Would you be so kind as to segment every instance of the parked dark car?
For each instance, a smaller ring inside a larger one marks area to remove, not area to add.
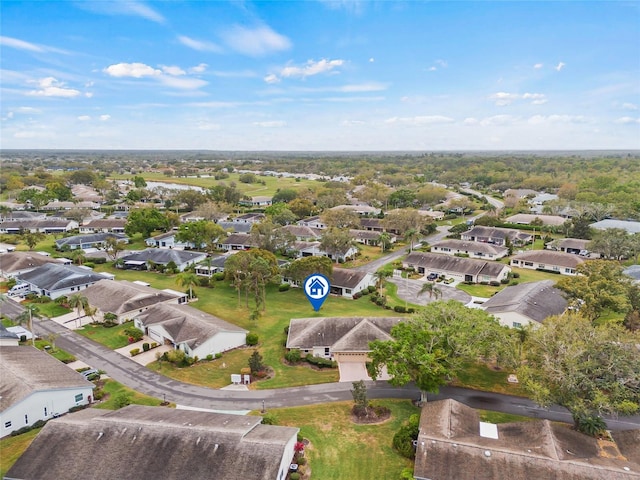
[[[435,281],[438,277],[438,274],[432,272],[427,276],[427,280],[431,281]]]

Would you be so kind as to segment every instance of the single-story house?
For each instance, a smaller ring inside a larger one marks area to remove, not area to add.
[[[188,249],[197,248],[196,245],[191,242],[183,242],[176,239],[177,231],[169,231],[146,239],[145,242],[147,246],[152,247],[170,249],[176,248],[177,249]],[[199,246],[203,247],[204,245]]]
[[[251,232],[251,229],[254,223],[247,223],[227,221],[218,221],[217,224],[227,232],[236,233],[243,233],[247,234]]]
[[[431,244],[431,251],[435,253],[441,253],[449,255],[467,255],[471,258],[497,260],[506,257],[510,251],[507,247],[486,243],[474,242],[452,239],[446,239],[441,241]]]
[[[14,322],[23,315],[26,309],[22,304],[12,299],[5,295],[0,295],[0,317],[6,318]]]
[[[0,254],[0,276],[7,278],[13,278],[30,271],[36,268],[49,263],[57,264],[61,264],[60,260],[34,252],[20,251],[7,252],[9,253]]]
[[[154,306],[138,314],[134,320],[135,326],[143,331],[152,339],[160,344],[171,344],[174,348],[182,350],[189,357],[198,357],[202,359],[209,355],[213,355],[245,345],[247,331],[212,315],[186,305],[163,303]]]
[[[414,268],[418,273],[425,274],[434,273],[440,276],[452,277],[456,280],[475,283],[492,282],[500,282],[508,278],[508,274],[512,270],[506,265],[496,262],[431,253],[411,252],[403,261],[404,268]]]
[[[272,196],[253,196],[253,197],[241,199],[238,203],[243,206],[252,207],[264,207],[272,205]]]
[[[377,232],[382,233],[385,229],[382,224],[381,219],[375,218],[361,218],[360,220],[361,228],[364,230]]]
[[[19,346],[19,342],[20,340],[18,335],[14,332],[10,331],[0,323],[0,347],[13,346]]]
[[[375,286],[376,281],[374,275],[368,272],[359,271],[334,267],[330,280],[330,293],[347,298],[353,298],[353,295],[366,289],[370,286]]]
[[[103,196],[96,190],[92,187],[87,185],[81,184],[76,184],[71,187],[72,195],[73,193],[74,198],[84,201],[96,202],[97,203],[102,203],[104,200]]]
[[[206,259],[207,255],[206,253],[188,251],[171,249],[161,249],[152,248],[121,257],[122,264],[125,269],[130,269],[147,270],[149,263],[166,266],[172,261],[176,264],[178,271],[183,271],[191,265],[197,264]]]
[[[106,477],[121,480],[136,480],[143,478],[191,480],[208,478],[230,480],[283,480],[287,475],[294,456],[294,447],[297,440],[298,428],[262,424],[262,417],[133,405],[114,411],[91,409],[65,416],[47,424],[8,472],[6,478],[19,479],[54,478],[96,480]],[[55,445],[55,456],[51,453]]]
[[[83,225],[78,226],[81,234],[94,233],[117,233],[124,234],[125,232],[126,219],[120,219],[113,218],[109,219],[99,219],[93,220]]]
[[[97,282],[111,277],[99,273],[95,273],[87,267],[48,263],[26,273],[19,275],[18,278],[21,282],[29,284],[31,291],[34,291],[41,295],[48,296],[53,300],[59,297],[71,295],[87,288]]]
[[[425,217],[433,219],[434,221],[443,220],[445,215],[446,214],[442,211],[434,210],[425,210],[419,209],[421,210],[417,210],[419,214]]]
[[[63,210],[69,210],[77,208],[80,209],[91,209],[95,210],[100,208],[100,203],[88,201],[81,201],[77,202],[69,201],[51,201],[42,207],[42,210],[54,211]]]
[[[91,307],[97,308],[97,315],[102,316],[107,313],[116,314],[118,323],[122,323],[133,318],[144,311],[160,303],[184,304],[188,302],[187,294],[168,289],[160,290],[134,282],[124,281],[102,280],[82,291]]]
[[[640,464],[640,451],[637,447],[640,436],[640,430],[612,432],[613,442],[600,443],[598,439],[585,435],[562,423],[540,420],[495,424],[482,422],[477,411],[455,400],[447,399],[428,403],[422,406],[413,475],[416,480],[442,480],[463,479],[486,480],[506,479],[519,480],[531,479],[540,480],[630,480],[639,478]]]
[[[514,246],[530,244],[533,240],[533,235],[531,234],[511,229],[497,227],[479,226],[474,226],[469,230],[461,234],[461,240],[488,243],[501,246],[505,246],[507,237]]]
[[[366,367],[370,350],[369,343],[374,340],[391,340],[390,330],[404,319],[399,317],[326,317],[324,318],[300,318],[291,320],[288,332],[286,346],[289,350],[299,350],[302,357],[310,354],[314,356],[330,359],[337,362],[340,370],[340,382],[350,382],[360,380],[370,380]]]
[[[25,220],[0,222],[0,233],[17,234],[24,232],[36,233],[38,232],[47,234],[56,233],[65,233],[79,228],[79,223],[73,220],[57,219],[45,219],[43,220]]]
[[[554,272],[566,275],[577,275],[576,268],[586,260],[578,256],[573,254],[561,252],[545,250],[532,250],[520,253],[511,257],[510,265],[517,267]]]
[[[217,247],[222,250],[228,251],[239,250],[247,250],[256,246],[256,244],[254,240],[250,234],[237,233],[233,233],[218,240]]]
[[[292,243],[288,249],[288,255],[293,257],[298,258],[313,256],[327,256],[327,253],[320,247],[321,243],[318,241],[308,242],[310,241],[297,241]]]
[[[379,242],[380,232],[371,230],[360,230],[350,229],[349,232],[355,242],[358,243],[371,246],[376,246]],[[394,234],[390,234],[389,239],[391,243],[395,242],[397,238]]]
[[[533,198],[540,193],[536,191],[531,189],[508,189],[504,191],[503,198],[512,197],[519,199],[523,199],[528,197]]]
[[[354,212],[362,216],[368,216],[377,215],[382,211],[378,208],[361,204],[357,205],[349,204],[344,205],[338,205],[329,209],[334,211],[337,210],[346,210]]]
[[[323,233],[320,229],[310,227],[302,225],[287,225],[280,228],[280,230],[287,232],[296,238],[296,240],[303,241],[312,241],[320,239]]]
[[[5,213],[0,213],[0,221],[13,221],[36,220],[42,220],[46,219],[46,213],[41,212],[19,211],[13,211],[11,210]]]
[[[606,219],[589,225],[590,227],[598,230],[604,230],[612,228],[617,228],[626,230],[630,234],[640,233],[640,221],[627,221],[611,219]]]
[[[546,249],[558,251],[577,255],[588,256],[588,248],[590,240],[579,239],[571,238],[565,238],[561,239],[557,239],[550,242],[545,245]]]
[[[267,217],[261,213],[247,213],[231,219],[232,222],[239,223],[247,223],[251,224],[255,223],[259,223]]]
[[[561,291],[554,287],[554,281],[548,280],[535,282],[523,283],[505,288],[497,293],[481,305],[482,309],[495,316],[502,325],[517,328],[532,324],[542,323],[547,317],[564,314],[569,304]]]
[[[297,222],[298,225],[304,226],[316,229],[326,229],[327,226],[318,215],[314,216],[308,217]]]
[[[563,217],[555,215],[543,215],[529,214],[519,213],[506,218],[504,223],[509,223],[525,225],[529,225],[533,222],[537,220],[542,221],[542,225],[547,226],[561,226],[565,223],[567,219]]]
[[[4,437],[23,427],[32,425],[40,420],[49,420],[57,414],[66,413],[70,408],[91,403],[94,385],[77,372],[47,353],[30,346],[1,346],[0,351],[0,371],[2,371],[2,381],[0,385],[0,437]]]
[[[128,243],[129,239],[125,234],[111,233],[93,233],[95,234],[77,235],[60,239],[55,241],[56,249],[60,250],[68,246],[70,250],[81,249],[85,250],[92,248],[99,248],[104,247],[108,238],[115,238],[120,243]]]
[[[195,274],[201,276],[210,277],[214,274],[220,272],[224,272],[224,265],[226,261],[229,257],[229,255],[212,255],[206,259],[203,263],[196,265],[195,270]]]

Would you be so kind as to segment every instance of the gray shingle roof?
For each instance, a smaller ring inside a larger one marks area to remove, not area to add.
[[[167,304],[158,304],[141,313],[137,317],[145,326],[161,324],[172,337],[176,343],[188,343],[191,348],[195,348],[218,333],[223,332],[246,332],[246,330],[200,310],[185,305]]]
[[[131,261],[151,261],[157,264],[165,265],[172,261],[179,265],[189,262],[189,261],[200,260],[206,256],[205,254],[197,252],[191,252],[182,250],[170,249],[157,249],[151,248],[133,254],[121,257],[124,262]]]
[[[626,230],[630,234],[636,233],[640,233],[640,222],[636,221],[629,221],[610,219],[606,219],[592,224],[589,227],[601,230],[612,228],[618,228]]]
[[[287,340],[287,348],[310,349],[315,346],[331,347],[332,351],[369,351],[368,342],[375,340],[389,340],[392,327],[402,321],[401,317],[327,317],[323,318],[303,318],[291,320]]]
[[[555,265],[557,266],[574,268],[583,263],[585,260],[576,255],[563,252],[544,250],[530,250],[513,256],[512,260],[526,261],[543,264],[549,266]]]
[[[358,286],[359,283],[367,276],[367,272],[358,271],[354,270],[339,268],[334,268],[330,278],[331,282],[331,286],[341,287],[349,289],[352,289]]]
[[[15,251],[0,255],[0,271],[6,274],[40,266],[49,263],[60,263],[56,259],[43,255],[32,252]]]
[[[2,380],[0,384],[0,411],[5,411],[23,399],[35,392],[57,389],[93,386],[84,377],[49,354],[30,346],[2,346],[0,350],[0,370],[2,374]]]
[[[467,251],[471,253],[479,253],[495,255],[501,255],[509,252],[507,247],[506,247],[480,242],[475,242],[452,239],[447,239],[431,244],[432,247],[447,248],[454,250]]]
[[[104,313],[110,312],[119,315],[141,309],[147,308],[158,303],[169,302],[176,299],[179,295],[127,281],[126,281],[102,280],[82,291],[82,295],[86,297],[89,303],[93,307],[97,307]]]
[[[261,425],[261,417],[234,415],[132,405],[106,414],[94,410],[93,418],[87,418],[89,412],[85,411],[63,417],[48,423],[21,457],[8,472],[8,477],[24,479],[45,478],[77,478],[101,480],[106,477],[121,480],[136,480],[143,478],[182,480],[208,479],[233,480],[276,480],[286,447],[297,434],[299,428]]]
[[[601,451],[597,440],[573,430],[568,426],[544,420],[498,424],[498,440],[479,436],[479,418],[476,411],[454,400],[443,400],[425,405],[422,410],[414,471],[415,478],[437,480],[465,479],[484,480],[508,479],[513,480],[629,480],[639,478],[640,465],[637,458],[621,459]],[[631,469],[627,472],[622,469],[626,466]]]
[[[514,286],[510,286],[497,293],[482,305],[483,309],[492,314],[496,314],[510,312],[516,312],[528,317],[534,321],[541,322],[550,316],[562,314],[566,310],[568,303],[561,291],[554,287],[554,282],[551,280],[544,280],[544,281],[525,283]]]
[[[123,234],[113,233],[93,233],[95,234],[80,235],[72,236],[56,240],[56,247],[59,249],[67,245],[71,246],[75,245],[77,246],[83,244],[104,242],[107,238],[111,237],[115,238],[119,240],[128,240],[127,236]]]
[[[286,231],[298,238],[311,239],[319,239],[323,234],[322,230],[312,228],[307,226],[299,225],[288,225],[281,227],[281,231],[282,230]]]
[[[105,276],[95,273],[88,269],[74,266],[51,263],[41,266],[29,272],[18,275],[21,280],[36,286],[41,289],[52,291],[83,285],[92,284],[98,281],[105,279]]]
[[[497,277],[507,265],[497,262],[493,262],[482,260],[458,257],[447,255],[431,253],[413,252],[406,257],[404,262],[408,264],[423,267],[427,270],[431,269],[466,275],[486,275],[492,277]]]

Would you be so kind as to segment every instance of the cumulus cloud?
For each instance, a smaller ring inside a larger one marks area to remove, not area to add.
[[[174,88],[182,89],[187,90],[194,90],[203,87],[209,83],[202,79],[187,77],[178,77],[172,76],[164,75],[157,78],[164,85]]]
[[[189,73],[201,73],[205,72],[208,66],[206,63],[200,63],[199,65],[189,68]]]
[[[32,107],[18,107],[15,111],[16,113],[27,114],[39,114],[43,112],[39,109]]]
[[[38,89],[27,92],[27,95],[34,96],[55,97],[72,98],[81,95],[80,91],[66,86],[64,82],[59,81],[53,77],[47,77],[37,81]]]
[[[263,56],[272,53],[290,49],[292,45],[290,40],[286,37],[274,31],[266,25],[250,28],[236,25],[222,34],[224,40],[228,47],[239,53],[250,56]]]
[[[288,65],[284,67],[278,72],[267,75],[263,80],[267,83],[277,83],[283,78],[300,78],[304,79],[308,77],[320,74],[332,73],[337,68],[344,65],[345,61],[341,59],[330,60],[322,59],[318,61],[310,60],[301,66]]]
[[[119,78],[126,77],[140,78],[157,76],[162,74],[162,71],[142,63],[135,62],[133,63],[120,63],[111,65],[104,69],[104,72],[113,77]]]
[[[504,106],[509,105],[518,100],[523,100],[530,101],[531,104],[538,105],[546,103],[547,99],[545,95],[540,93],[526,93],[522,94],[503,92],[498,92],[489,96],[490,100],[494,101],[497,106]]]
[[[556,71],[560,71],[567,65],[564,62],[560,61],[555,67]]]
[[[111,116],[108,114],[104,114],[99,116],[100,121],[107,121],[111,119]]]
[[[375,60],[372,56],[370,59],[369,57],[369,62],[372,63],[376,62],[375,61]]]
[[[555,114],[553,115],[535,115],[529,118],[528,121],[529,124],[537,125],[544,124],[581,124],[588,123],[589,119],[583,116],[567,115],[561,115]]]
[[[264,121],[260,122],[254,122],[253,125],[266,128],[278,128],[283,127],[287,125],[285,121]]]
[[[162,71],[168,75],[177,76],[185,75],[186,73],[184,70],[177,66],[161,66]]]
[[[82,121],[89,121],[91,120],[91,116],[87,115],[82,115],[77,117],[77,120]]]
[[[433,63],[428,69],[428,71],[436,71],[440,69],[446,68],[448,67],[448,63],[444,60],[440,59],[436,59]]]
[[[544,67],[543,63],[537,63],[533,65],[534,70],[535,69],[540,69]]]
[[[403,117],[392,117],[385,120],[385,123],[390,124],[397,124],[417,126],[427,125],[442,124],[446,124],[453,123],[454,119],[450,117],[443,116],[437,115],[431,116],[425,116]]]
[[[180,43],[194,50],[204,52],[209,52],[220,53],[224,50],[220,46],[214,43],[207,41],[197,40],[187,36],[179,35],[177,38]]]
[[[622,104],[622,108],[625,110],[629,110],[633,111],[638,110],[639,106],[633,103],[627,102]]]

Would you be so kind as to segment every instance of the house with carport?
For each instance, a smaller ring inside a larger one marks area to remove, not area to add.
[[[71,408],[92,403],[94,384],[88,381],[81,375],[48,353],[31,346],[1,346],[0,351],[0,370],[2,374],[2,382],[0,382],[0,438],[8,436],[14,431],[30,426],[41,420],[44,421],[52,419],[56,415],[66,413]]]
[[[375,286],[376,280],[373,274],[368,272],[349,269],[338,268],[334,267],[330,280],[330,293],[336,295],[352,299],[355,294],[367,289],[371,286]]]
[[[572,238],[565,238],[553,240],[545,245],[545,249],[578,255],[589,256],[588,248],[590,243],[590,240]]]
[[[537,326],[550,316],[561,315],[567,310],[568,302],[561,291],[554,287],[555,283],[551,280],[543,280],[543,281],[523,283],[513,286],[509,286],[498,292],[481,305],[482,309],[496,317],[502,325],[515,328],[522,328],[528,325]]]
[[[205,260],[207,256],[207,253],[170,249],[150,248],[142,251],[121,257],[119,261],[124,269],[131,269],[146,270],[150,264],[161,265],[165,268],[170,262],[174,262],[179,272],[183,271],[188,267],[199,263]]]
[[[509,266],[498,262],[467,258],[431,253],[416,252],[414,251],[407,256],[402,262],[404,268],[412,268],[420,274],[426,275],[433,273],[460,281],[474,283],[485,283],[506,281],[511,270]]]
[[[145,244],[150,247],[154,247],[164,249],[185,249],[199,248],[191,242],[184,242],[177,239],[176,237],[178,233],[177,231],[170,231],[146,239]],[[204,245],[200,245],[201,249]]]
[[[193,358],[197,357],[201,359],[245,345],[248,331],[214,316],[189,306],[162,302],[138,314],[134,320],[135,326],[141,330],[154,341],[160,344],[167,344],[183,351],[186,356]]]
[[[339,369],[341,382],[349,382],[361,380],[371,380],[367,372],[366,363],[370,361],[368,355],[370,351],[369,342],[376,340],[386,341],[392,339],[390,333],[392,328],[404,319],[400,317],[326,317],[322,318],[300,318],[291,320],[288,332],[286,346],[288,350],[298,350],[302,357],[309,355],[337,361]],[[385,372],[380,379],[389,379]]]
[[[79,226],[79,231],[81,234],[98,233],[115,233],[124,234],[125,232],[126,219],[108,218],[110,219],[100,219],[92,220],[85,224]]]
[[[299,428],[263,424],[263,417],[257,416],[132,405],[116,410],[87,409],[49,422],[6,474],[6,479],[97,479],[106,477],[119,480],[160,479],[183,480],[211,479],[230,480],[285,480],[294,456]]]
[[[454,239],[445,239],[431,244],[431,252],[449,255],[464,255],[470,258],[494,260],[498,260],[505,257],[509,254],[509,248],[487,243],[465,241]]]
[[[28,272],[17,276],[21,283],[26,283],[30,285],[30,290],[36,292],[40,295],[47,296],[54,300],[57,298],[74,294],[84,290],[95,283],[105,279],[111,280],[113,276],[109,274],[94,273],[90,268],[79,266],[65,265],[53,263],[48,263]]]
[[[461,240],[468,241],[488,243],[501,246],[505,246],[510,241],[512,245],[517,246],[527,245],[533,241],[533,234],[511,229],[497,227],[481,226],[478,225],[465,232],[461,233]]]
[[[94,234],[77,235],[63,238],[55,241],[56,249],[61,250],[66,249],[75,250],[80,249],[84,250],[96,248],[103,248],[106,244],[107,240],[111,238],[116,240],[119,243],[127,244],[129,242],[129,238],[125,234],[113,233],[92,233]]]
[[[569,253],[545,250],[532,250],[523,252],[513,256],[510,261],[510,265],[521,268],[546,271],[557,273],[564,275],[577,275],[577,267],[585,262],[582,257]]]

